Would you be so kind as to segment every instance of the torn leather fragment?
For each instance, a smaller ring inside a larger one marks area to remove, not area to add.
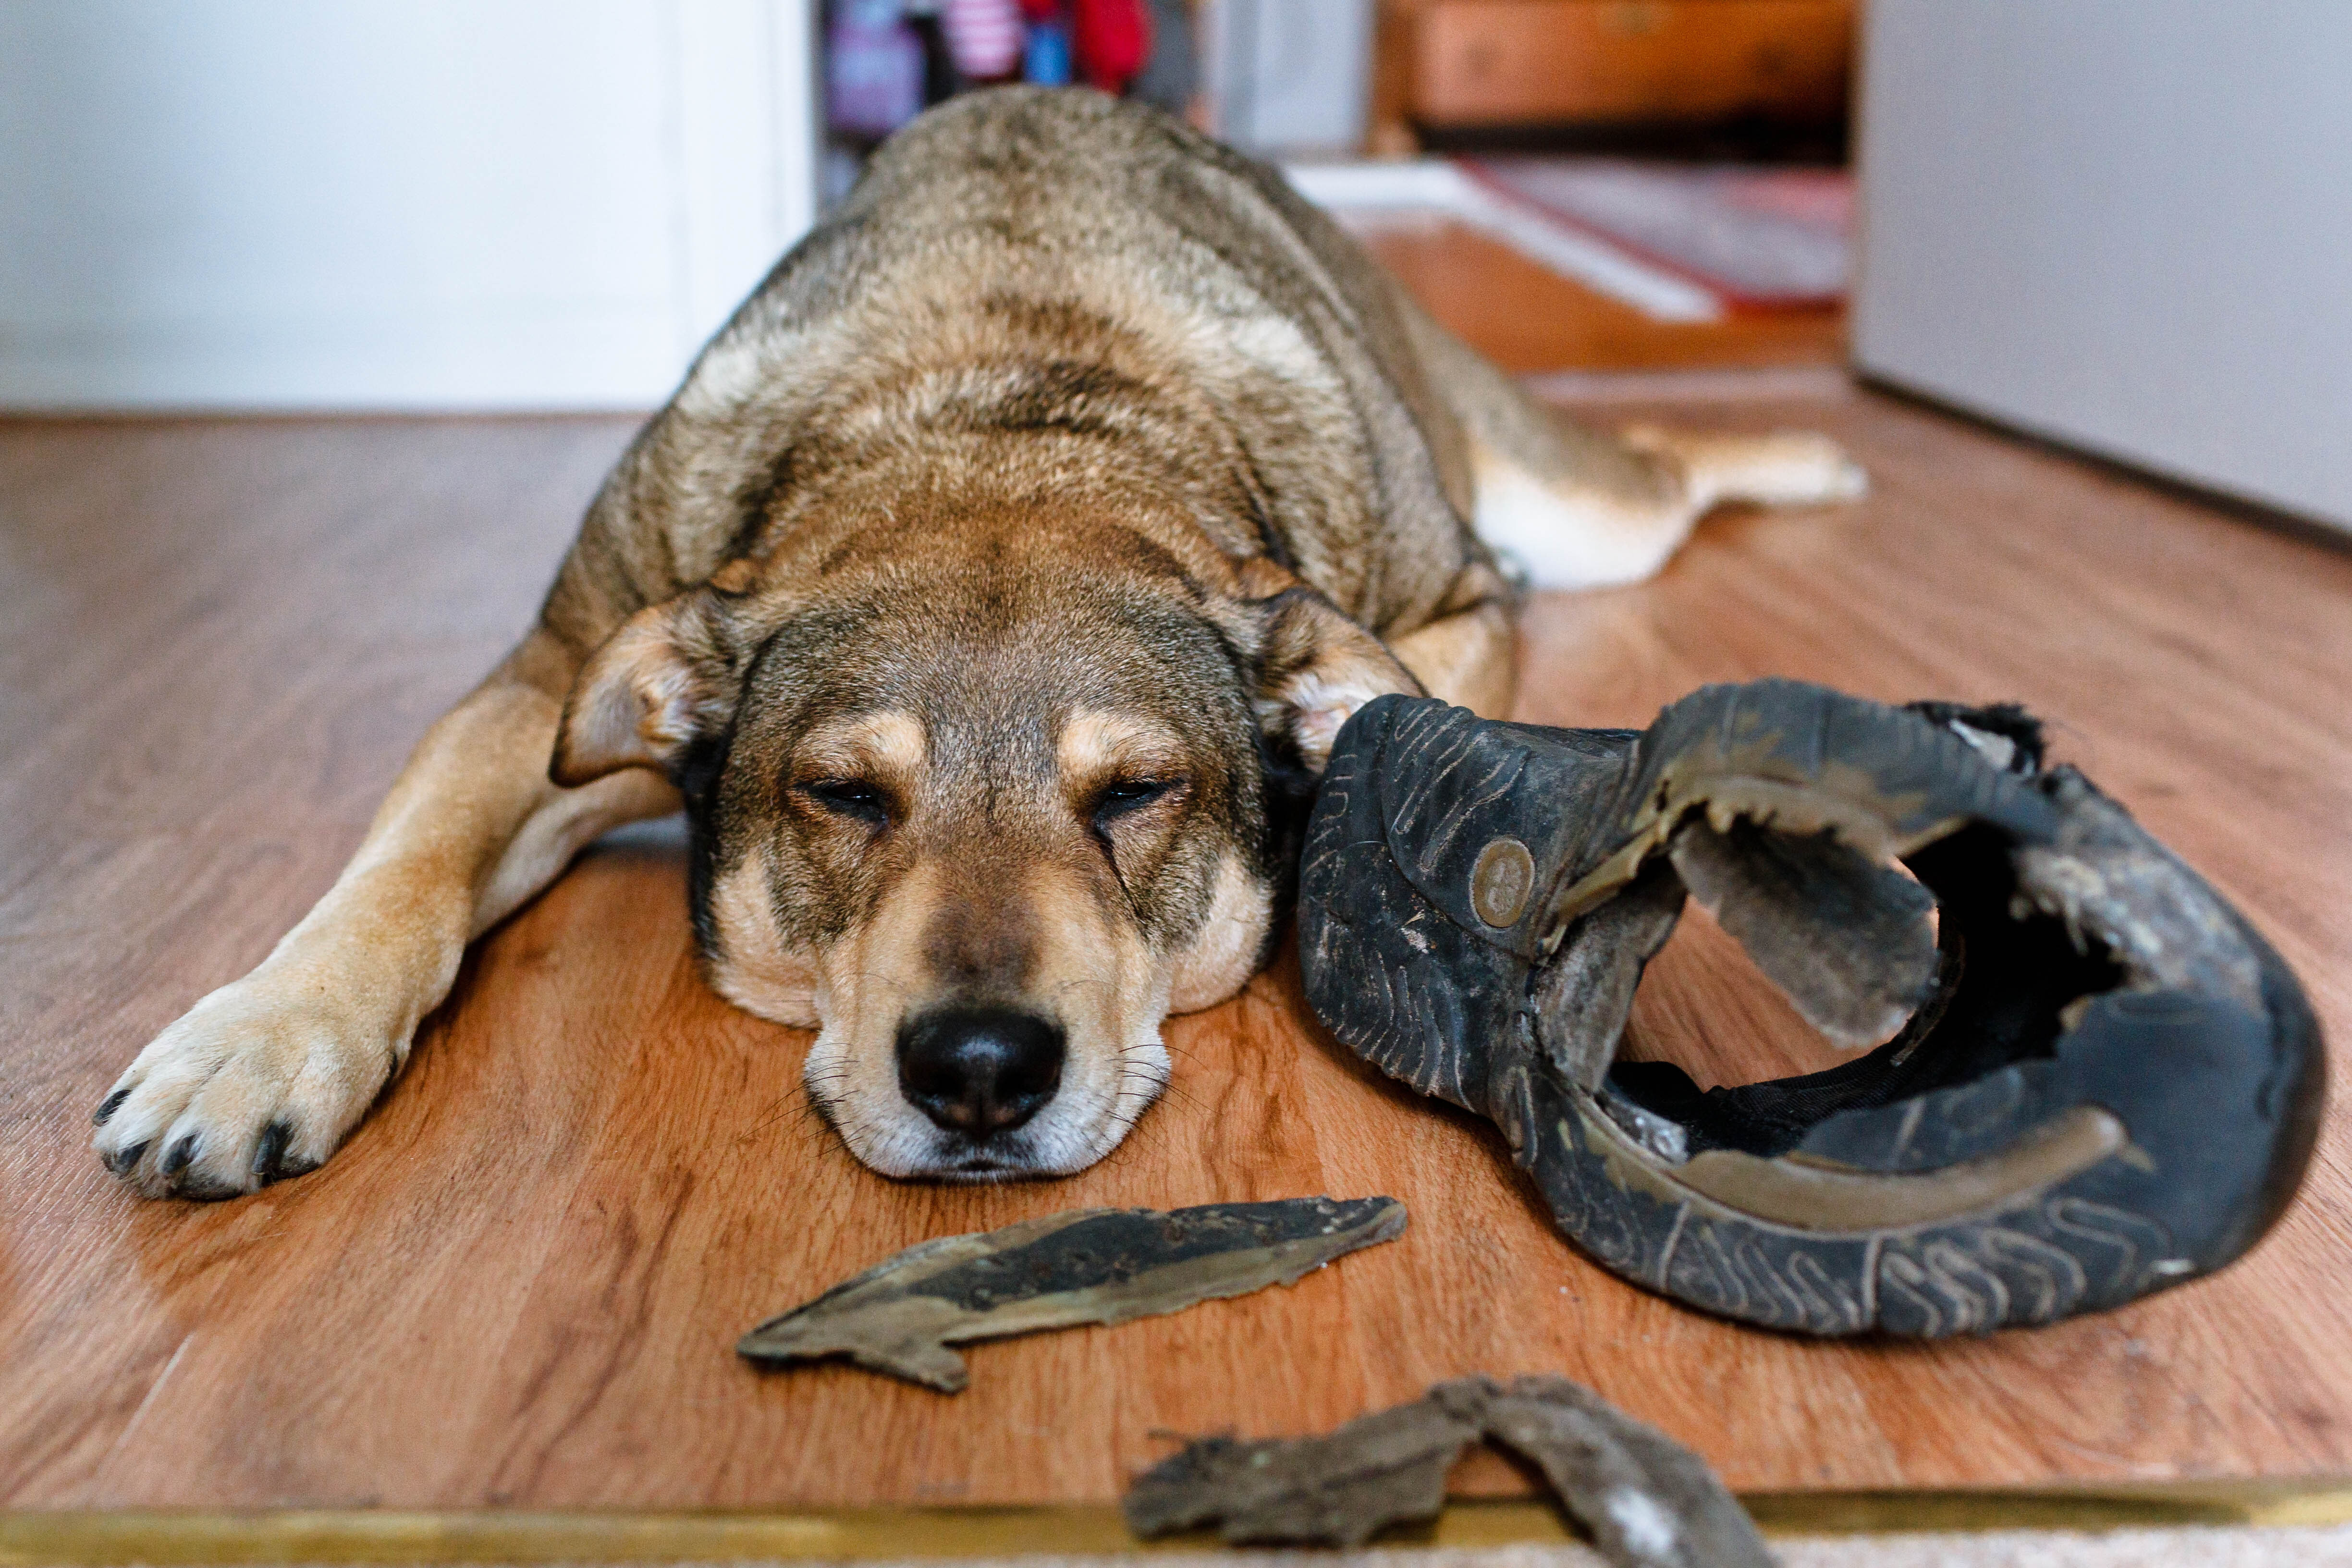
[[[738,1342],[740,1355],[768,1366],[843,1356],[862,1367],[952,1394],[968,1384],[966,1364],[948,1345],[1087,1324],[1114,1324],[1285,1284],[1349,1252],[1397,1237],[1406,1228],[1406,1210],[1395,1199],[1378,1196],[1349,1200],[1313,1197],[1161,1210],[1080,1209],[1031,1220],[992,1232],[940,1238],[908,1248],[793,1310],[758,1325]]]
[[[1467,1446],[1485,1437],[1536,1465],[1567,1511],[1590,1532],[1602,1555],[1622,1568],[1768,1568],[1773,1560],[1748,1516],[1697,1456],[1580,1385],[1555,1376],[1524,1376],[1507,1383],[1477,1376],[1440,1383],[1418,1401],[1360,1417],[1323,1436],[1253,1442],[1218,1436],[1193,1443],[1139,1478],[1123,1502],[1129,1526],[1146,1538],[1214,1524],[1228,1542],[1356,1546],[1390,1524],[1433,1519],[1443,1506],[1445,1475]]]
[[[1794,681],[1708,687],[1667,707],[1646,731],[1560,730],[1492,721],[1434,700],[1384,696],[1360,710],[1338,736],[1307,831],[1297,898],[1301,972],[1307,996],[1340,1041],[1390,1074],[1494,1121],[1568,1236],[1625,1279],[1700,1308],[1754,1323],[1821,1334],[1977,1332],[2111,1308],[2227,1265],[2277,1219],[2307,1166],[2324,1100],[2324,1046],[2299,982],[2248,921],[2073,767],[2044,764],[2039,725],[2020,709],[1884,705]],[[1689,901],[1706,909],[1811,1024],[1860,1055],[1822,1073],[1704,1090],[1674,1063],[1617,1059],[1637,982]]]
[[[1129,1527],[1146,1538],[1214,1524],[1228,1542],[1355,1546],[1391,1523],[1432,1519],[1443,1506],[1445,1476],[1479,1431],[1431,1397],[1357,1418],[1325,1436],[1248,1442],[1221,1436],[1196,1441],[1139,1477],[1122,1501]]]

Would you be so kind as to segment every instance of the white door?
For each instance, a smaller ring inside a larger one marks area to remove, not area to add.
[[[663,400],[698,344],[813,219],[816,163],[812,0],[0,0],[0,405],[41,408],[341,409],[643,408]]]

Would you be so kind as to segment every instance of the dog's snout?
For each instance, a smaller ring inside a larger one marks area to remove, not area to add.
[[[901,1091],[907,1100],[941,1127],[980,1138],[1020,1125],[1050,1100],[1059,1084],[1065,1056],[1065,1032],[1059,1025],[1028,1013],[1001,1008],[950,1008],[929,1013],[901,1026],[897,1046]]]

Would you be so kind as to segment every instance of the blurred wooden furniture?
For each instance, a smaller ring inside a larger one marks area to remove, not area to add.
[[[1525,126],[1711,122],[1750,118],[1811,123],[1840,120],[1847,101],[1853,26],[1853,0],[1383,0],[1376,70],[1372,142],[1376,152],[1407,151],[1415,130],[1467,130]]]

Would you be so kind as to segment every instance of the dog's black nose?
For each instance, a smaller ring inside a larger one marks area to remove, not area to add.
[[[949,1008],[928,1013],[900,1026],[897,1046],[902,1096],[941,1127],[981,1138],[1024,1123],[1052,1098],[1059,1083],[1065,1054],[1065,1034],[1057,1023],[1008,1008]]]

